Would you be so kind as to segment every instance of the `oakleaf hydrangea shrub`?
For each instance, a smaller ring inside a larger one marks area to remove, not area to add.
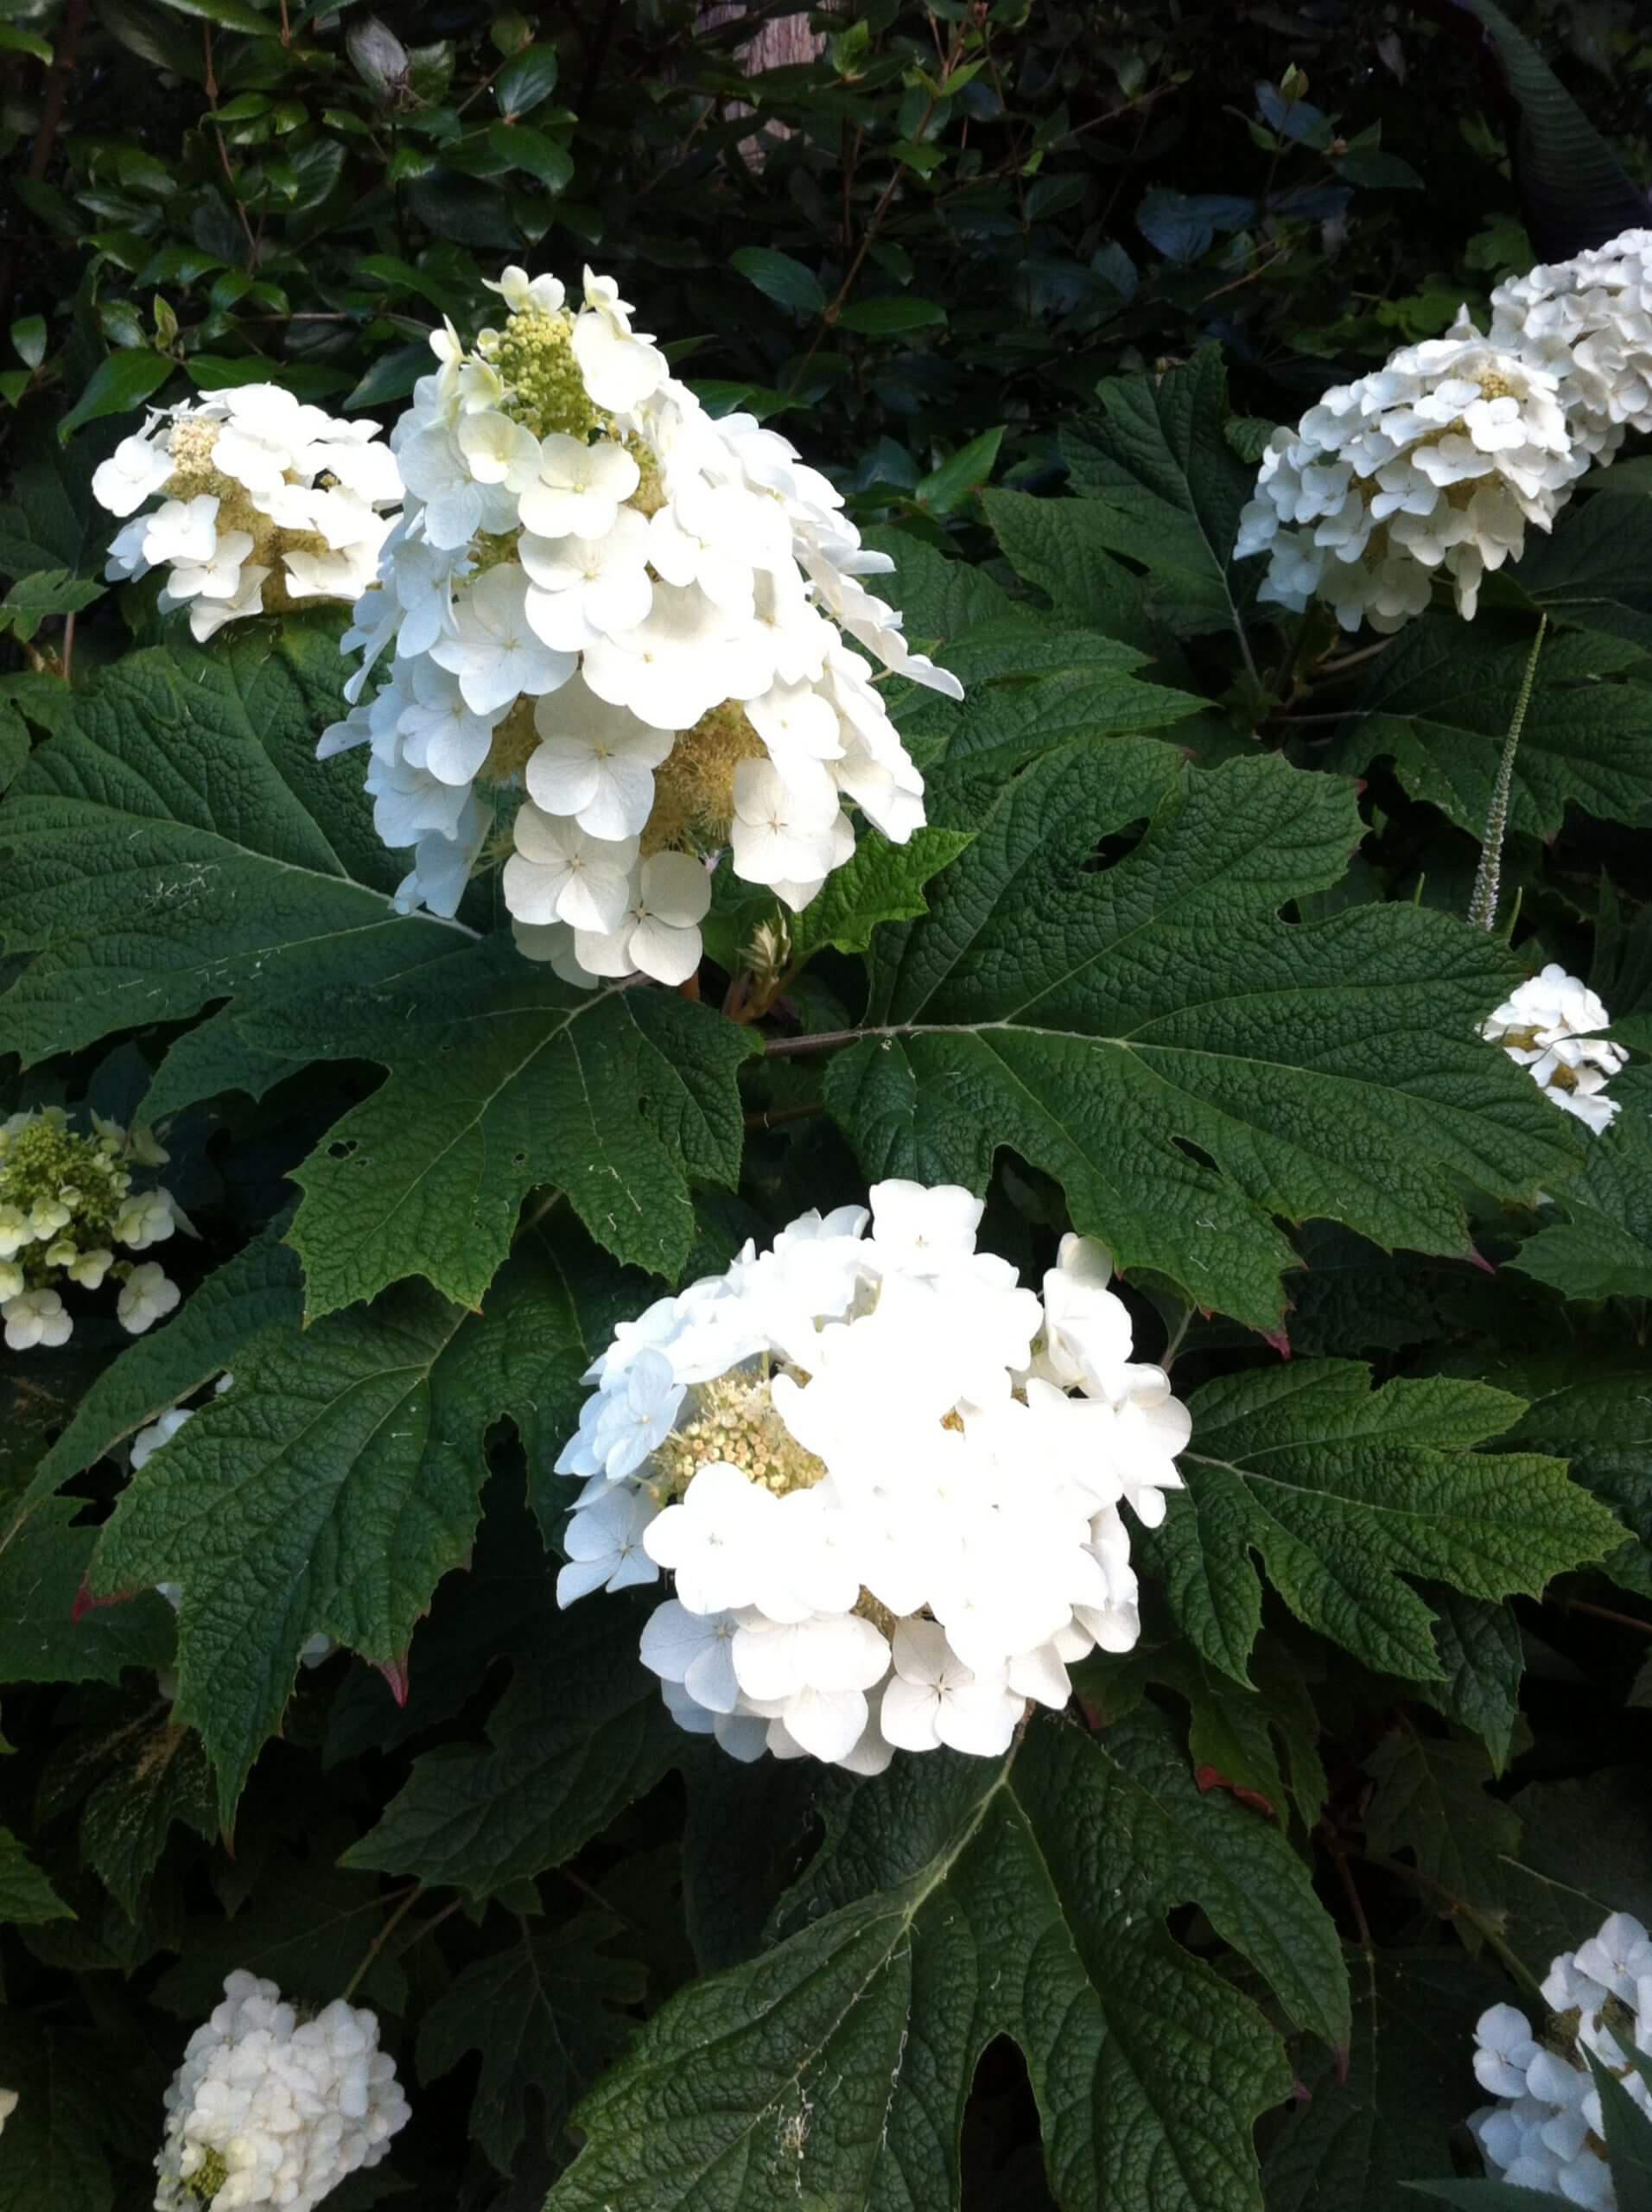
[[[1632,853],[1652,804],[1636,443],[1649,429],[1646,232],[1534,250],[1502,223],[1477,315],[1403,313],[1388,365],[1337,382],[1243,343],[1251,256],[1325,245],[1291,186],[1261,188],[1206,300],[1198,230],[1228,215],[1185,194],[1146,210],[1204,342],[1159,360],[1109,245],[1085,276],[1096,326],[1064,355],[1071,409],[901,480],[894,444],[851,452],[834,426],[945,389],[952,347],[1054,342],[1035,299],[915,296],[902,255],[940,134],[1007,128],[1026,93],[989,10],[901,59],[899,152],[874,122],[890,59],[853,9],[829,26],[832,100],[886,211],[818,271],[763,238],[726,242],[772,320],[771,383],[710,377],[669,226],[559,183],[572,29],[516,41],[444,124],[439,54],[365,17],[344,36],[395,164],[359,275],[281,340],[290,252],[257,190],[200,221],[227,372],[180,323],[104,378],[136,407],[0,517],[0,561],[48,551],[3,608],[20,661],[0,690],[0,2200],[206,2212],[414,2200],[489,2212],[1020,2202],[1082,2212],[1354,2212],[1493,2183],[1623,2212],[1649,2096],[1652,1819],[1642,1788],[1652,1583],[1645,1337],[1652,1288],[1651,942]],[[311,128],[271,88],[334,34],[295,13],[283,41],[198,16],[211,174],[251,132],[272,194],[327,188]],[[1319,193],[1405,188],[1283,68],[1257,127],[1326,168]],[[763,86],[738,118],[657,103],[687,196],[703,159],[766,205]],[[562,237],[607,236],[575,286],[504,242],[539,207],[501,181],[524,149]],[[829,410],[807,401],[877,329],[912,359]],[[467,219],[438,245],[396,232],[457,177]],[[1052,220],[1038,148],[1020,156],[1018,237]]]

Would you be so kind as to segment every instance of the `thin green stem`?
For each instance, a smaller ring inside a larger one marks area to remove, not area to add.
[[[1508,818],[1515,755],[1534,686],[1538,661],[1548,620],[1545,613],[1540,620],[1496,776],[1468,916],[1469,926],[1488,932],[1494,931],[1500,886],[1501,858]]]
[[[423,1885],[416,1882],[404,1892],[373,1940],[342,1993],[345,2002],[350,2000],[399,1924],[423,1893]]]
[[[1441,1903],[1452,1916],[1473,1929],[1499,1959],[1510,1975],[1531,1997],[1543,2002],[1540,1980],[1508,1943],[1493,1919],[1420,1871],[1397,1859],[1374,1853],[1364,1853],[1365,1861],[1404,1881]]]

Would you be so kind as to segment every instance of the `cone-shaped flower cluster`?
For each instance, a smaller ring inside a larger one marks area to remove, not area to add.
[[[1581,1120],[1597,1135],[1607,1128],[1619,1110],[1619,1103],[1604,1096],[1606,1082],[1627,1063],[1624,1049],[1598,1034],[1609,1027],[1611,1018],[1599,996],[1557,963],[1549,963],[1536,976],[1522,983],[1482,1026],[1480,1033],[1489,1041],[1501,1044],[1511,1059],[1526,1069],[1554,1103]]]
[[[1652,231],[1636,229],[1560,264],[1541,264],[1499,285],[1491,294],[1490,342],[1555,375],[1573,444],[1593,461],[1610,462],[1629,430],[1652,430]]]
[[[1327,603],[1344,628],[1393,631],[1427,606],[1436,570],[1452,577],[1458,613],[1472,616],[1483,575],[1520,554],[1528,523],[1547,531],[1588,460],[1573,448],[1554,376],[1488,342],[1464,321],[1445,339],[1401,349],[1381,371],[1328,391],[1295,428],[1275,430],[1261,464],[1256,498],[1244,508],[1236,551],[1242,556],[1268,550],[1272,561],[1258,597],[1300,613],[1312,597]]]
[[[1507,2003],[1490,2007],[1477,2024],[1476,2078],[1497,2101],[1475,2113],[1469,2123],[1491,2177],[1599,2212],[1617,2212],[1613,2183],[1603,2153],[1601,2104],[1585,2052],[1617,2075],[1635,2102],[1652,2119],[1652,2091],[1627,2054],[1652,2055],[1652,1941],[1640,1921],[1623,1913],[1611,1915],[1592,1938],[1554,1959],[1541,1991],[1550,2017],[1534,2029],[1526,2014]]]
[[[238,1969],[226,1978],[224,2000],[193,2034],[165,2099],[168,2115],[164,2145],[157,2158],[156,2212],[237,2212],[237,2208],[266,2204],[308,2212],[351,2172],[378,2164],[410,2113],[391,2058],[380,2050],[375,2014],[338,1999],[303,2024],[274,1983]]]
[[[624,1324],[587,1377],[597,1385],[557,1470],[587,1478],[569,1525],[559,1601],[673,1574],[675,1589],[646,1624],[641,1649],[677,1720],[743,1758],[806,1754],[865,1773],[880,1771],[897,1748],[1001,1754],[1031,1700],[1059,1708],[1071,1694],[1066,1666],[1096,1648],[1128,1649],[1140,1632],[1123,1505],[1150,1526],[1161,1520],[1191,1423],[1162,1370],[1132,1361],[1132,1325],[1100,1247],[1069,1236],[1039,1294],[1020,1286],[1008,1262],[975,1249],[982,1204],[963,1189],[893,1181],[874,1186],[870,1216],[856,1206],[795,1220],[761,1255],[748,1246],[734,1265]]]
[[[851,802],[897,842],[924,821],[922,786],[851,638],[892,670],[957,696],[956,681],[906,648],[898,615],[857,580],[893,564],[862,548],[831,485],[749,415],[713,420],[632,321],[611,280],[588,272],[577,315],[556,279],[510,268],[499,285],[507,314],[467,350],[450,328],[432,339],[439,369],[421,383],[393,440],[409,499],[345,644],[365,653],[351,715],[323,735],[322,754],[365,742],[378,835],[415,856],[400,901],[452,914],[485,846],[505,861],[502,888],[523,951],[580,983],[638,972],[681,982],[698,964],[710,857],[728,847],[736,874],[799,909],[854,849]],[[364,698],[367,674],[389,652],[387,681]]]
[[[61,1345],[71,1337],[74,1320],[65,1302],[65,1290],[98,1291],[107,1280],[119,1285],[117,1316],[128,1332],[140,1335],[179,1304],[179,1291],[157,1262],[117,1257],[117,1247],[138,1254],[170,1237],[184,1218],[163,1188],[134,1189],[135,1171],[162,1166],[168,1157],[146,1127],[123,1128],[92,1113],[92,1135],[74,1135],[62,1109],[52,1107],[16,1113],[0,1126],[0,1313],[6,1345],[12,1351]]]
[[[1490,332],[1482,336],[1464,312],[1446,338],[1398,350],[1382,370],[1325,392],[1295,428],[1275,430],[1261,461],[1255,499],[1243,510],[1236,554],[1271,556],[1258,598],[1299,613],[1314,599],[1329,606],[1344,628],[1393,632],[1427,606],[1436,573],[1452,579],[1458,613],[1472,618],[1483,575],[1522,554],[1528,524],[1546,531],[1591,465],[1609,465],[1629,429],[1652,429],[1652,231],[1631,230],[1602,247],[1507,280],[1492,292]]]
[[[126,438],[93,474],[93,496],[115,515],[135,517],[112,539],[106,574],[112,580],[130,580],[164,566],[163,610],[188,604],[192,634],[202,642],[230,620],[280,610],[316,598],[353,601],[372,579],[402,488],[395,461],[373,421],[339,421],[274,385],[247,385],[150,416],[143,432]],[[158,494],[162,504],[144,514],[136,512]]]

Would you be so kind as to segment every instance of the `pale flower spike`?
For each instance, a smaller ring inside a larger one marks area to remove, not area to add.
[[[449,326],[432,337],[436,365],[391,436],[408,496],[345,644],[363,658],[346,689],[354,710],[322,736],[322,757],[364,743],[378,836],[413,858],[397,903],[452,915],[476,866],[502,861],[502,891],[521,951],[579,986],[637,974],[678,985],[698,967],[715,858],[727,849],[734,874],[798,911],[855,849],[851,804],[896,843],[924,823],[923,786],[857,645],[892,671],[957,698],[958,681],[905,645],[899,614],[858,581],[893,565],[862,546],[832,485],[750,415],[708,416],[607,278],[587,270],[577,312],[557,280],[511,267],[494,284],[507,314],[468,350]]]
[[[132,1262],[117,1253],[145,1251],[190,1226],[168,1192],[160,1187],[135,1189],[135,1173],[165,1164],[168,1155],[145,1127],[123,1128],[92,1113],[91,1135],[74,1134],[62,1109],[50,1107],[18,1112],[0,1125],[0,1313],[6,1346],[14,1352],[59,1347],[69,1340],[74,1325],[64,1290],[97,1292],[108,1281],[119,1286],[116,1316],[130,1334],[141,1335],[179,1305],[180,1292],[156,1261]]]
[[[1652,430],[1652,230],[1630,230],[1603,247],[1505,281],[1492,292],[1490,329],[1483,336],[1464,312],[1446,338],[1397,350],[1382,370],[1326,391],[1295,427],[1274,431],[1261,465],[1255,497],[1242,512],[1236,556],[1270,556],[1258,598],[1299,613],[1318,600],[1344,628],[1393,632],[1428,607],[1436,574],[1451,579],[1458,613],[1472,619],[1484,575],[1522,555],[1528,524],[1547,532],[1588,468],[1611,463],[1629,430]]]
[[[1161,1522],[1191,1423],[1162,1370],[1133,1361],[1132,1324],[1101,1247],[1069,1235],[1039,1293],[1020,1286],[1010,1263],[975,1249],[983,1205],[965,1189],[888,1180],[872,1188],[871,1206],[801,1216],[760,1255],[750,1244],[723,1275],[701,1280],[621,1326],[587,1376],[596,1385],[556,1470],[585,1478],[569,1526],[558,1602],[671,1577],[674,1588],[645,1624],[640,1653],[681,1726],[711,1735],[737,1759],[808,1755],[867,1775],[883,1770],[898,1750],[1002,1756],[1032,1703],[1061,1708],[1071,1694],[1067,1667],[1095,1649],[1127,1651],[1140,1634],[1126,1507],[1148,1527]]]
[[[371,581],[402,488],[393,454],[378,438],[378,423],[335,419],[273,384],[237,386],[149,417],[143,430],[126,438],[92,475],[93,497],[118,517],[133,517],[112,540],[105,574],[111,581],[132,581],[159,567],[168,571],[160,602],[162,610],[188,605],[192,635],[202,643],[229,621],[320,599],[353,602]],[[136,512],[157,494],[163,503],[148,514]]]
[[[1473,2064],[1477,2080],[1497,2101],[1474,2113],[1469,2123],[1490,2176],[1509,2185],[1601,2212],[1618,2212],[1612,2176],[1603,2156],[1603,2113],[1586,2053],[1616,2075],[1641,2113],[1652,2120],[1652,2091],[1630,2054],[1652,2058],[1652,1940],[1640,1920],[1616,1912],[1575,1951],[1557,1955],[1540,1990],[1549,2017],[1534,2025],[1517,2006],[1502,2003],[1489,2008],[1477,2023]]]

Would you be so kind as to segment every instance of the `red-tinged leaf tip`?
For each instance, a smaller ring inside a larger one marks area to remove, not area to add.
[[[1337,2081],[1339,2086],[1345,2086],[1349,2076],[1350,2053],[1350,2047],[1345,2044],[1337,2048],[1336,2054]]]
[[[1312,2092],[1305,2082],[1299,2079],[1293,2082],[1290,2094],[1291,2101],[1300,2105],[1312,2103]],[[1344,2052],[1343,2056],[1345,2066],[1346,2056]]]
[[[1289,1361],[1293,1355],[1287,1329],[1282,1325],[1277,1331],[1261,1331],[1264,1339],[1279,1355],[1283,1361]]]
[[[1471,1262],[1477,1268],[1490,1275],[1496,1275],[1496,1267],[1476,1249],[1471,1247],[1470,1255]]]
[[[1093,1733],[1099,1732],[1104,1725],[1104,1713],[1101,1706],[1081,1696],[1078,1700],[1082,1715],[1086,1727]]]
[[[1274,1808],[1263,1794],[1236,1783],[1213,1765],[1207,1764],[1199,1766],[1195,1772],[1196,1785],[1203,1795],[1213,1789],[1225,1790],[1238,1802],[1260,1814],[1271,1821],[1275,1818]]]
[[[77,1624],[91,1612],[105,1609],[128,1602],[138,1593],[133,1591],[125,1591],[105,1596],[94,1595],[83,1578],[71,1606],[70,1618],[72,1624]]]
[[[405,1707],[409,1692],[408,1657],[405,1653],[399,1660],[378,1665],[378,1670],[386,1681],[398,1707]]]

